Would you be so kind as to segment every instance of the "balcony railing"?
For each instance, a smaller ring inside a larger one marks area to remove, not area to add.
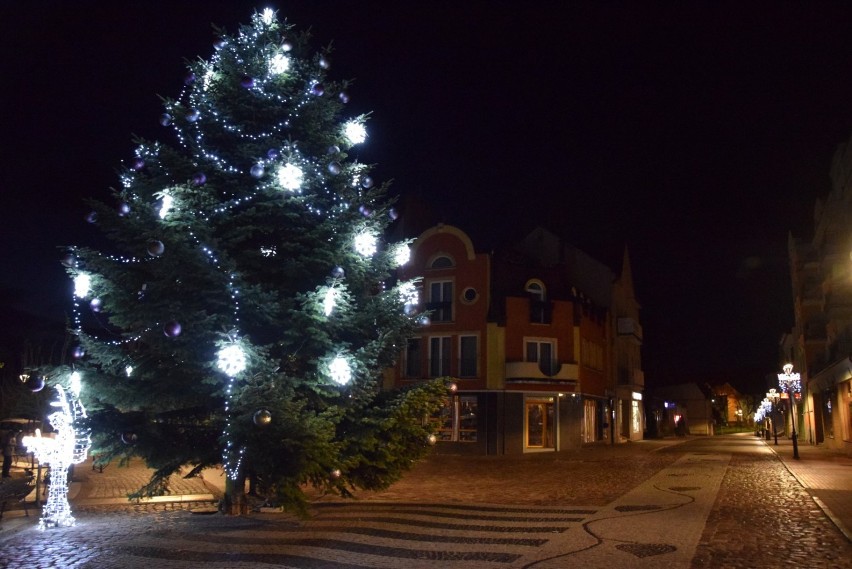
[[[506,362],[505,367],[505,375],[507,380],[517,379],[564,380],[562,381],[578,380],[578,365],[574,363],[567,363],[551,362]]]

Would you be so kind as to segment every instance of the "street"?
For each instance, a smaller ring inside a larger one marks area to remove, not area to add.
[[[10,568],[235,568],[264,567],[320,568],[460,568],[551,569],[567,567],[852,567],[852,544],[819,507],[766,442],[752,435],[691,438],[682,444],[584,451],[567,460],[550,456],[518,461],[472,460],[468,481],[476,488],[476,466],[487,468],[492,479],[504,462],[511,471],[504,493],[492,493],[487,503],[463,488],[445,489],[450,476],[436,481],[433,471],[416,471],[386,492],[354,501],[316,500],[309,521],[278,513],[257,513],[247,517],[226,517],[202,508],[196,514],[175,504],[75,507],[76,527],[38,532],[35,513],[15,529],[8,529],[4,517],[0,539],[2,566]],[[547,502],[525,496],[522,468],[529,468],[529,481],[558,480],[565,490]],[[610,481],[613,468],[626,480],[634,480],[638,464],[648,469],[642,481],[611,496],[599,486]]]

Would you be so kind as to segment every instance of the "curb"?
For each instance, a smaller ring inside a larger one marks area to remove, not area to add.
[[[815,496],[812,490],[790,467],[781,455],[775,450],[771,444],[762,439],[761,440],[764,444],[776,457],[784,466],[785,468],[808,493],[808,494],[817,505],[847,539],[852,543],[852,533],[834,513],[830,509],[822,500]]]

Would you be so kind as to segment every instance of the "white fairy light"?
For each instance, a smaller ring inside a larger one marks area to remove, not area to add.
[[[125,368],[125,372],[127,376],[127,377],[131,377],[134,368],[130,365],[127,365]]]
[[[354,247],[357,252],[364,257],[369,257],[375,254],[377,250],[377,240],[375,235],[368,230],[363,230],[354,237]]]
[[[350,365],[345,357],[338,355],[333,359],[329,365],[329,375],[334,382],[340,385],[347,385],[351,380],[352,374]]]
[[[230,344],[219,350],[218,355],[217,367],[227,375],[233,377],[243,371],[246,367],[246,358],[243,350],[238,344]]]
[[[269,25],[274,21],[275,17],[275,12],[270,8],[265,8],[261,15],[261,19],[264,24]]]
[[[273,246],[269,247],[261,247],[260,250],[262,256],[267,257],[272,257],[276,256],[277,252],[277,250],[276,246]]]
[[[271,73],[276,75],[284,73],[288,71],[290,66],[290,60],[284,53],[276,53],[269,59],[269,70]]]
[[[403,266],[409,262],[411,257],[411,252],[409,246],[406,244],[401,244],[396,247],[394,254],[394,260],[397,266]]]
[[[304,175],[301,169],[293,164],[289,163],[279,168],[277,175],[279,183],[284,189],[292,191],[297,191],[301,189]]]
[[[353,120],[344,124],[344,134],[351,145],[354,145],[362,143],[366,140],[367,134],[365,126],[361,122]]]
[[[91,279],[89,274],[84,273],[80,273],[75,276],[74,281],[74,295],[79,298],[85,298],[88,294],[90,290]]]

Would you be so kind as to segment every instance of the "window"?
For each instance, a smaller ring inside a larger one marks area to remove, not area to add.
[[[450,268],[454,266],[453,260],[449,257],[444,255],[440,255],[432,260],[431,264],[428,266],[432,269],[437,269]]]
[[[440,377],[450,375],[450,365],[451,339],[448,335],[444,337],[430,337],[430,377]]]
[[[478,405],[477,398],[473,396],[456,395],[447,399],[444,406],[433,419],[436,426],[438,440],[449,442],[477,442]]]
[[[429,284],[429,299],[427,309],[432,312],[431,318],[432,322],[447,322],[452,321],[452,313],[453,281],[434,281]]]
[[[477,336],[473,335],[459,336],[459,377],[476,377],[477,373],[478,353],[477,355],[478,340]]]
[[[551,314],[550,305],[546,298],[546,294],[544,284],[537,280],[532,280],[527,283],[524,290],[529,294],[530,300],[530,322],[534,323],[549,324],[551,321]]]
[[[405,376],[408,378],[419,378],[423,377],[422,370],[422,340],[419,338],[413,338],[408,340],[405,356]]]
[[[540,370],[546,375],[552,375],[556,372],[555,351],[555,346],[553,340],[529,339],[526,342],[526,362],[538,362]]]

